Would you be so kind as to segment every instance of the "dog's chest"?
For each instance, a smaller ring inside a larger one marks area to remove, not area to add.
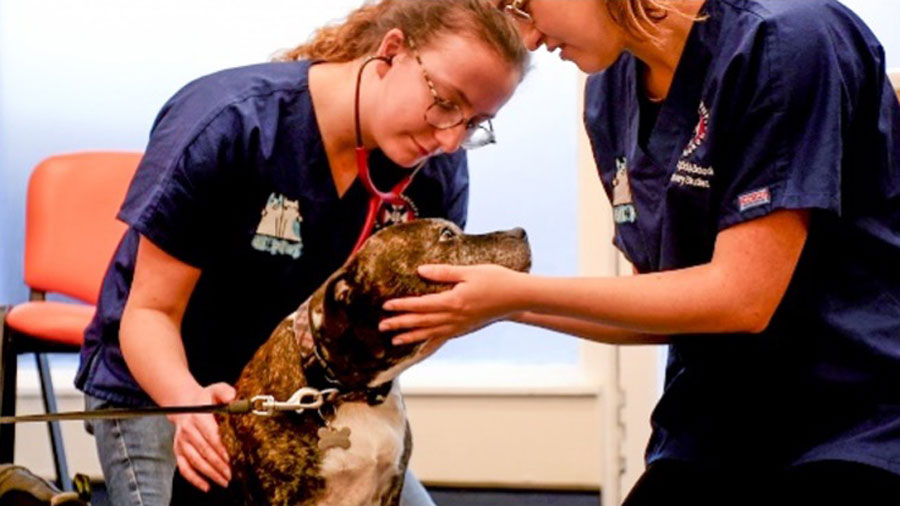
[[[326,491],[320,503],[332,506],[351,506],[380,505],[382,498],[392,485],[394,478],[406,470],[400,469],[401,458],[404,452],[406,432],[406,412],[396,383],[384,403],[377,406],[370,406],[364,402],[345,403],[338,407],[331,425],[335,429],[350,428],[350,447],[346,449],[335,447],[323,451],[321,456],[320,475],[326,480]]]

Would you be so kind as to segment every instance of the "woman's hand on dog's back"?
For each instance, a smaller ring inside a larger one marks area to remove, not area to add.
[[[231,476],[228,455],[219,435],[218,425],[211,413],[172,415],[167,418],[175,425],[174,451],[179,471],[186,480],[200,490],[208,491],[210,486],[207,480],[211,480],[224,488],[228,486]],[[232,402],[235,396],[235,388],[225,383],[216,383],[205,387],[199,387],[188,392],[179,400],[178,405],[201,405]]]
[[[201,405],[231,401],[235,395],[233,387],[224,383],[218,383],[204,387],[197,382],[189,369],[180,331],[183,314],[201,273],[200,269],[184,263],[161,249],[141,235],[137,254],[133,284],[123,313],[120,334],[122,353],[129,368],[139,384],[158,405],[167,406]],[[194,414],[168,417],[176,426],[174,450],[179,470],[186,480],[201,490],[209,491],[209,479],[225,487],[230,479],[230,471],[227,453],[219,437],[218,427],[212,414]]]

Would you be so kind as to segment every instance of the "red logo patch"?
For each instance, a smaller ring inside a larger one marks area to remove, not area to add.
[[[771,197],[768,187],[764,188],[740,195],[738,199],[739,208],[741,212],[745,211],[749,209],[771,203]]]

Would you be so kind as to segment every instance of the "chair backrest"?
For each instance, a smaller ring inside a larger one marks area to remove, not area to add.
[[[131,152],[84,152],[50,157],[39,164],[34,170],[29,181],[27,198],[25,256],[25,282],[33,290],[60,293],[92,304],[96,303],[104,274],[113,253],[127,227],[115,218],[142,155]]]

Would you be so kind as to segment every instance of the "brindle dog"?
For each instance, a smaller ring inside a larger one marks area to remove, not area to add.
[[[465,235],[454,223],[437,219],[424,219],[389,227],[375,234],[294,313],[284,320],[245,368],[236,386],[239,399],[265,394],[284,401],[304,385],[329,392],[321,409],[275,414],[271,416],[227,415],[218,417],[221,435],[231,457],[232,477],[230,495],[247,505],[326,505],[330,506],[397,505],[411,449],[410,433],[399,388],[392,380],[404,369],[433,352],[423,343],[399,346],[391,345],[393,334],[378,332],[378,322],[386,316],[381,304],[390,299],[449,290],[450,285],[425,281],[416,273],[419,265],[433,263],[468,265],[494,263],[525,272],[530,266],[530,250],[523,229],[480,235]]]

